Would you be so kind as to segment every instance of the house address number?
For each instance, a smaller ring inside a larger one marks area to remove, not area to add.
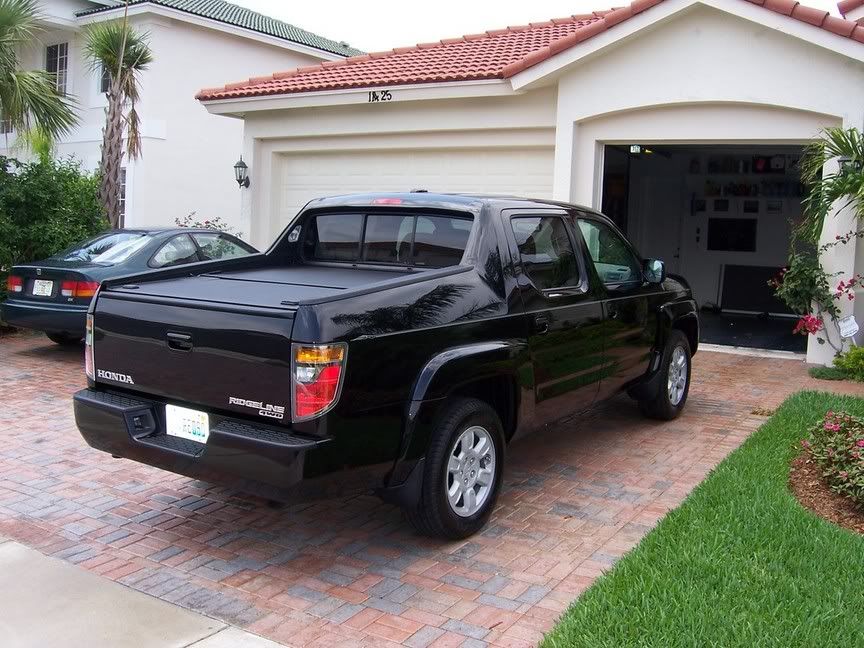
[[[384,90],[380,91],[368,91],[368,103],[373,103],[388,102],[393,100],[393,94],[388,90]]]

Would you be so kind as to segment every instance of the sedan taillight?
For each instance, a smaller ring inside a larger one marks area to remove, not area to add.
[[[23,281],[22,277],[11,275],[7,277],[7,285],[6,283],[7,292],[12,293],[19,293],[23,292]]]
[[[347,349],[344,343],[325,345],[294,345],[292,369],[293,376],[292,387],[292,420],[296,422],[317,417],[332,409],[338,400],[344,372]]]
[[[63,281],[61,285],[61,295],[65,297],[82,298],[92,298],[95,294],[99,287],[99,283],[90,281]]]

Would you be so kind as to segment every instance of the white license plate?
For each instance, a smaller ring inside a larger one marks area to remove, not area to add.
[[[50,297],[53,291],[53,281],[36,279],[33,285],[32,294],[35,296]]]
[[[209,417],[207,413],[192,409],[166,404],[166,431],[168,435],[182,438],[206,444],[209,436]]]

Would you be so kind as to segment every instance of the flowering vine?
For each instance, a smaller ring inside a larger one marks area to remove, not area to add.
[[[841,316],[840,301],[853,301],[855,288],[864,287],[864,275],[858,273],[847,279],[838,279],[843,273],[826,274],[821,264],[821,257],[836,247],[864,237],[864,228],[838,235],[831,241],[807,252],[797,251],[790,256],[789,264],[768,282],[778,297],[794,312],[800,316],[793,330],[794,334],[815,335],[820,344],[828,343],[838,354],[843,352],[838,320]],[[817,335],[825,330],[828,321],[836,332],[835,341],[828,335]]]

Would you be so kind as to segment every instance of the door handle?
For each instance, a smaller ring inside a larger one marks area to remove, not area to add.
[[[180,351],[189,351],[193,349],[192,336],[188,334],[172,332],[168,332],[166,336],[169,348]]]
[[[539,335],[543,335],[549,332],[549,320],[545,317],[536,317],[534,322],[535,328],[535,333]]]

